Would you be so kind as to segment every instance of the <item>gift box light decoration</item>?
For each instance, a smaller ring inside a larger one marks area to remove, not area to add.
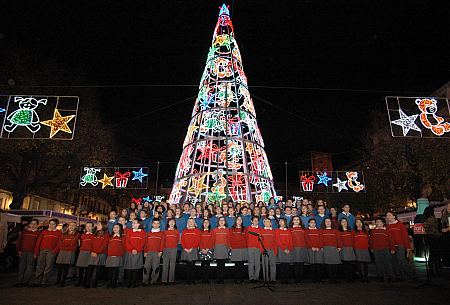
[[[73,140],[77,114],[78,110],[79,98],[75,96],[25,96],[11,95],[9,96],[0,96],[0,138],[17,139],[41,139],[64,140]]]
[[[302,193],[358,193],[366,191],[364,180],[364,175],[362,171],[334,171],[324,172],[300,171],[300,185]]]
[[[401,97],[387,96],[386,102],[391,129],[391,133],[393,137],[411,137],[434,138],[450,138],[450,107],[449,100],[445,98],[415,97]]]
[[[258,200],[267,201],[272,197],[276,197],[272,175],[264,147],[264,143],[257,122],[253,102],[248,89],[247,80],[243,69],[241,56],[235,38],[233,26],[227,5],[223,5],[220,10],[205,68],[200,83],[198,95],[195,102],[190,122],[183,145],[181,156],[177,167],[172,191],[169,199],[169,203],[183,203],[193,199],[211,202],[220,202],[225,199],[237,202]]]
[[[148,178],[149,168],[145,167],[83,167],[81,172],[80,181],[80,188],[101,189],[148,189]]]

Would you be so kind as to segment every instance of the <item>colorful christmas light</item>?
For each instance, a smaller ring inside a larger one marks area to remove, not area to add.
[[[175,179],[169,201],[171,203],[182,203],[193,198],[213,202],[220,202],[225,199],[237,202],[242,201],[250,202],[257,198],[267,202],[271,197],[276,197],[272,175],[266,154],[264,150],[264,143],[257,123],[255,110],[247,85],[247,79],[242,67],[241,56],[235,38],[233,26],[227,6],[223,5],[220,10],[211,45],[208,53],[205,67],[200,81],[198,95],[193,108],[191,119],[183,145],[183,150],[176,170]]]
[[[133,180],[137,180],[141,183],[143,182],[142,180],[143,178],[148,176],[148,174],[144,173],[143,172],[143,168],[140,168],[139,171],[132,171],[134,176],[132,179]]]
[[[83,167],[80,179],[80,188],[103,189],[111,188],[130,189],[146,189],[148,182],[148,167],[88,167]],[[97,177],[103,177],[100,179]]]
[[[42,121],[41,122],[42,125],[45,125],[51,127],[50,136],[50,138],[52,138],[60,131],[65,132],[70,134],[73,132],[72,131],[67,124],[75,117],[75,115],[63,116],[62,117],[60,113],[57,108],[54,111],[54,115],[52,120]]]
[[[109,177],[105,172],[103,175],[103,178],[97,181],[100,182],[102,184],[102,188],[103,190],[106,186],[110,186],[113,187],[113,183],[112,182],[114,178],[114,176]]]
[[[366,188],[363,182],[364,178],[362,171],[340,171],[318,172],[314,173],[310,171],[302,171],[300,174],[300,180],[301,190],[304,192],[329,193],[356,193],[365,192]]]
[[[332,180],[330,177],[328,177],[326,172],[322,173],[324,174],[318,174],[317,177],[319,178],[319,182],[318,180],[317,184],[325,184],[323,185],[328,186],[328,182]]]

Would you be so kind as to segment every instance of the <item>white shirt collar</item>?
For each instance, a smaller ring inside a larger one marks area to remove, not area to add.
[[[114,237],[120,237],[120,235],[118,234],[114,234],[113,238]]]
[[[270,227],[264,227],[265,230],[272,230],[272,228]]]
[[[151,231],[152,233],[156,232],[160,232],[161,229],[159,228],[156,229],[152,228]]]
[[[133,229],[133,232],[140,232],[142,230],[140,229]]]

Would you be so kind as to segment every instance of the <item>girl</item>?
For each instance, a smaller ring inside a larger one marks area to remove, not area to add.
[[[58,219],[50,219],[48,229],[42,231],[36,243],[34,257],[37,258],[35,279],[34,286],[47,286],[48,275],[51,271],[53,267],[55,255],[57,254],[59,241],[62,235],[61,231],[56,229],[59,222]]]
[[[209,218],[205,218],[202,225],[203,229],[200,233],[199,252],[199,260],[201,261],[201,265],[202,283],[209,283],[210,262],[213,258],[213,252],[214,244],[213,235],[210,229],[210,222]]]
[[[406,259],[406,250],[409,250],[411,247],[406,227],[402,223],[398,221],[396,215],[392,212],[386,212],[386,219],[388,224],[387,228],[392,238],[395,248],[395,255],[392,256],[392,264],[394,273],[397,278],[402,280],[411,279],[416,277],[415,272],[413,268]]]
[[[367,232],[366,232],[364,224],[361,219],[357,218],[355,222],[354,247],[353,245],[358,269],[362,282],[368,282],[368,266],[371,261],[369,250],[369,237]]]
[[[334,229],[339,230],[339,225],[337,209],[333,207],[331,207],[330,210],[330,217],[332,224],[332,228]]]
[[[392,281],[393,277],[391,255],[395,255],[395,248],[391,237],[388,231],[385,227],[385,222],[383,218],[376,218],[376,228],[372,230],[370,235],[369,244],[370,248],[374,255],[377,272],[378,276],[381,277],[385,281]]]
[[[322,234],[320,230],[316,227],[315,218],[309,219],[308,228],[305,232],[305,241],[308,252],[308,262],[311,266],[312,276],[312,283],[321,283],[321,266],[323,263],[323,243]]]
[[[176,264],[177,248],[179,240],[179,231],[177,230],[176,223],[175,219],[167,219],[167,229],[164,233],[163,259],[162,282],[164,285],[173,284],[175,280],[175,268]]]
[[[434,212],[434,208],[430,206],[425,208],[423,216],[423,220],[425,233],[425,238],[426,244],[429,249],[429,263],[431,274],[435,275],[440,273],[441,271],[439,252],[440,233],[439,229],[438,222],[435,217]]]
[[[234,225],[236,219],[235,214],[235,210],[232,206],[231,208],[228,208],[228,216],[226,218],[227,228],[232,228]]]
[[[20,259],[19,265],[18,280],[17,284],[14,286],[20,287],[27,286],[32,277],[33,273],[34,263],[35,259],[34,254],[35,246],[40,234],[37,229],[40,222],[36,219],[31,219],[28,225],[21,233],[17,242],[16,246],[18,255]]]
[[[293,246],[293,250],[291,255],[292,261],[294,264],[294,268],[295,280],[296,284],[300,283],[303,276],[304,263],[307,262],[307,252],[305,240],[305,232],[301,221],[299,216],[293,216],[291,224],[291,230]]]
[[[302,222],[304,227],[307,228],[308,228],[309,224],[309,220],[312,218],[309,215],[308,211],[308,207],[304,205],[302,205],[301,209],[300,218]]]
[[[85,275],[87,267],[88,267],[92,250],[92,242],[94,237],[93,232],[94,228],[94,224],[92,222],[88,222],[85,226],[85,233],[82,234],[80,240],[80,245],[79,252],[77,260],[76,265],[79,269],[78,283],[74,286],[78,287],[85,284]]]
[[[200,232],[197,230],[195,220],[194,218],[189,218],[187,222],[187,228],[182,232],[181,239],[181,243],[182,249],[181,260],[186,262],[186,276],[187,284],[195,284],[194,277],[194,265],[196,260],[198,260],[198,249],[200,241]]]
[[[282,217],[279,221],[279,228],[275,232],[276,244],[278,255],[277,257],[280,264],[280,272],[282,280],[282,283],[287,284],[289,277],[289,265],[291,261],[291,253],[293,249],[292,236],[291,232],[288,228],[287,220]]]
[[[177,207],[175,210],[175,217],[176,225],[179,231],[183,231],[186,227],[186,218],[183,216],[182,211],[180,207]]]
[[[342,218],[340,222],[340,236],[342,243],[342,249],[340,253],[341,259],[343,263],[344,272],[344,276],[347,282],[353,282],[353,263],[356,259],[353,247],[354,241],[354,231],[351,230],[348,223],[347,218]]]
[[[327,217],[322,221],[323,228],[322,233],[323,247],[324,263],[326,266],[329,278],[330,283],[337,283],[336,279],[337,273],[337,267],[341,262],[339,253],[342,247],[342,244],[339,231],[333,228],[331,219]]]
[[[262,251],[261,246],[258,240],[258,235],[262,234],[262,230],[258,224],[259,220],[257,216],[253,216],[251,220],[251,225],[246,228],[246,232],[248,252],[248,266],[249,280],[253,283],[259,280],[261,256]],[[250,233],[249,232],[256,233],[256,236]],[[245,207],[241,208],[244,209]]]
[[[95,234],[92,241],[92,247],[87,269],[85,281],[85,288],[91,288],[91,280],[95,270],[94,282],[93,280],[92,286],[93,288],[97,287],[99,274],[105,265],[107,254],[107,249],[109,240],[108,227],[106,221],[101,221],[97,223],[96,230]]]
[[[64,233],[59,241],[58,248],[59,252],[56,261],[58,273],[57,274],[57,280],[56,285],[60,284],[60,287],[64,287],[68,272],[70,266],[74,263],[75,259],[75,252],[78,245],[79,235],[76,231],[77,226],[75,222],[70,222],[68,225],[68,230]]]
[[[144,251],[145,262],[143,278],[143,286],[152,285],[156,285],[157,281],[159,277],[160,264],[160,260],[163,252],[163,248],[164,234],[160,229],[160,219],[153,219],[152,223],[152,227],[151,232],[147,233],[145,246]],[[151,280],[149,284],[150,275],[151,273]]]
[[[105,265],[108,271],[108,280],[107,288],[116,288],[117,286],[119,275],[119,270],[122,265],[123,267],[123,258],[125,251],[125,244],[123,236],[123,228],[122,224],[115,224],[113,227],[113,232],[109,240],[108,245],[107,257]]]
[[[145,210],[141,210],[139,214],[140,218],[140,222],[142,225],[142,229],[146,232],[148,232],[150,229],[150,218],[147,218],[147,212]]]
[[[235,272],[236,276],[235,283],[243,283],[244,279],[244,263],[247,259],[247,248],[245,231],[243,225],[243,220],[241,216],[237,216],[235,220],[234,224],[231,230],[230,239],[231,256],[230,259],[235,265]]]
[[[214,250],[214,258],[217,263],[217,275],[218,279],[217,284],[224,284],[225,263],[228,259],[230,245],[229,240],[230,232],[229,234],[229,229],[226,228],[226,218],[222,216],[218,218],[217,227],[213,230]]]
[[[125,245],[127,254],[124,264],[124,269],[127,270],[127,288],[137,287],[137,279],[139,273],[143,267],[143,252],[146,239],[146,234],[143,228],[142,221],[135,219],[132,225],[132,229],[127,234],[125,241]]]

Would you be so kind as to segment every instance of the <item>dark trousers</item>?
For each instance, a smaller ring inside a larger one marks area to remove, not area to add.
[[[88,288],[93,287],[91,288],[95,288],[98,286],[98,282],[99,276],[102,271],[104,271],[104,266],[89,265],[88,267],[85,271],[84,284],[83,282],[84,287]]]
[[[186,261],[186,277],[187,283],[192,283],[194,280],[194,267],[195,261]]]
[[[107,287],[117,288],[119,273],[119,268],[121,267],[110,267],[112,268],[108,268],[108,283]]]
[[[304,263],[295,263],[294,266],[295,277],[295,281],[296,283],[300,283],[302,281],[304,270]]]
[[[235,281],[241,283],[244,281],[244,278],[246,274],[246,270],[244,270],[244,261],[236,261],[235,264]]]
[[[217,277],[218,283],[222,283],[224,282],[225,264],[226,260],[222,259],[218,259],[217,262]]]
[[[209,278],[210,266],[210,261],[201,261],[201,267],[202,281],[204,282],[208,282]]]
[[[279,265],[280,271],[280,276],[282,283],[288,283],[289,275],[289,263],[280,263],[280,267]]]
[[[312,282],[315,283],[320,283],[321,281],[321,277],[322,265],[320,264],[312,264],[311,267]]]
[[[57,264],[57,280],[56,284],[60,284],[60,286],[64,286],[65,284],[65,283],[69,269],[70,264]]]
[[[337,282],[336,277],[337,279],[338,265],[336,264],[327,264],[326,267],[330,283],[335,283]]]

